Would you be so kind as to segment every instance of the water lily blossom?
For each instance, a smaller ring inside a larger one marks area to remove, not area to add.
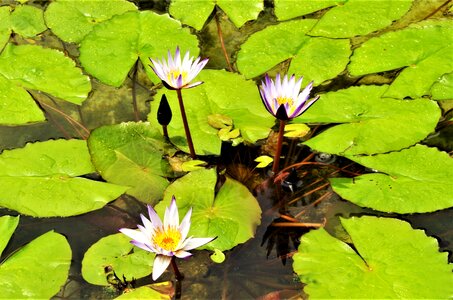
[[[293,75],[288,79],[287,75],[281,80],[280,74],[276,74],[275,83],[266,73],[265,78],[260,87],[260,92],[261,98],[266,108],[272,115],[281,120],[289,120],[299,116],[311,106],[319,97],[319,95],[308,102],[313,85],[312,81],[300,92],[301,85],[303,77],[299,78],[296,83],[296,77]]]
[[[191,82],[205,66],[208,61],[208,57],[202,60],[198,56],[194,61],[194,57],[190,57],[189,51],[186,52],[184,57],[181,61],[181,54],[178,46],[176,50],[174,58],[169,50],[168,53],[168,57],[166,61],[164,58],[160,61],[149,58],[153,65],[151,67],[156,74],[163,82],[166,87],[170,89],[175,89],[190,88],[204,83],[200,81],[192,83]]]
[[[188,251],[209,243],[216,238],[199,238],[187,237],[191,225],[190,221],[192,209],[189,209],[182,221],[179,224],[179,215],[175,197],[173,196],[170,206],[166,208],[163,222],[152,207],[148,205],[148,209],[149,219],[140,214],[144,226],[138,225],[138,230],[134,230],[126,228],[120,229],[120,232],[132,238],[131,243],[140,248],[150,252],[156,253],[156,257],[154,261],[152,275],[153,280],[157,280],[167,268],[174,257],[183,258],[193,255]]]

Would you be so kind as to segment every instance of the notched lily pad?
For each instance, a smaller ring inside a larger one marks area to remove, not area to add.
[[[127,189],[126,187],[95,181],[80,177],[75,177],[95,172],[91,161],[85,141],[77,140],[50,140],[50,141],[28,144],[23,148],[11,150],[5,150],[0,156],[0,185],[8,188],[0,189],[0,206],[15,210],[23,214],[39,217],[70,216],[84,213],[98,209],[121,195]]]
[[[109,285],[105,268],[107,267],[113,270],[120,279],[125,276],[127,280],[138,279],[151,274],[154,260],[155,254],[148,252],[136,247],[130,243],[130,238],[120,232],[100,239],[87,250],[82,261],[82,276],[89,283],[97,285]]]
[[[380,86],[359,86],[324,94],[302,115],[294,120],[295,123],[344,123],[328,129],[304,143],[317,151],[346,156],[380,153],[396,150],[411,146],[424,138],[434,130],[440,116],[440,110],[435,101],[425,99],[405,100],[398,100],[382,97],[389,86],[384,85]]]
[[[42,10],[36,7],[28,5],[17,5],[14,9],[10,16],[10,21],[11,29],[15,32],[24,37],[32,37],[46,30],[47,27],[44,21],[43,12]]]
[[[279,21],[283,21],[315,12],[326,8],[344,4],[348,0],[328,0],[306,1],[298,1],[278,0],[274,0],[274,12],[277,17]]]
[[[453,72],[450,73],[446,74],[445,74],[437,81],[432,85],[431,90],[431,94],[433,99],[436,100],[446,100],[453,99]]]
[[[10,15],[11,7],[9,6],[0,6],[0,21],[1,19],[0,26],[0,53],[4,47],[7,43],[10,37],[11,33],[10,19]]]
[[[332,187],[340,196],[360,206],[369,207],[379,211],[403,213],[419,213],[430,212],[451,207],[453,206],[453,196],[451,192],[453,188],[453,159],[449,157],[447,153],[441,152],[436,149],[421,145],[416,146],[396,152],[371,156],[359,156],[349,158],[360,164],[379,171],[379,173],[367,174],[352,178],[334,178],[330,179]]]
[[[214,193],[217,177],[215,169],[205,170],[194,171],[175,181],[166,189],[163,200],[156,205],[155,209],[162,218],[166,206],[169,206],[173,194],[176,198],[181,219],[192,206],[193,209],[189,236],[200,237],[217,237],[217,239],[200,248],[205,249],[225,251],[241,243],[243,243],[254,236],[256,227],[260,224],[261,214],[261,210],[256,200],[246,187],[231,178],[227,177],[225,182],[216,195]]]
[[[422,230],[415,230],[406,222],[395,219],[371,217],[366,216],[361,218],[341,219],[342,224],[351,237],[354,248],[330,235],[323,229],[309,232],[302,237],[298,252],[293,257],[294,261],[293,268],[305,284],[304,291],[312,298],[323,299],[340,298],[349,299],[353,298],[368,299],[374,298],[387,299],[444,299],[451,298],[453,294],[453,284],[452,265],[448,263],[448,253],[439,253],[439,247],[436,239],[426,236]]]

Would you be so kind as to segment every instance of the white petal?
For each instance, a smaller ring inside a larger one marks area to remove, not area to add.
[[[175,252],[174,255],[179,258],[185,258],[190,256],[193,255],[189,252],[181,250],[179,250]]]
[[[158,228],[162,227],[162,222],[160,218],[155,211],[149,204],[148,206],[148,212],[150,219],[151,223],[152,223],[154,228]]]
[[[191,226],[190,220],[192,212],[192,208],[190,208],[188,212],[186,214],[181,222],[180,227],[179,225],[179,230],[181,234],[181,241],[183,241],[185,240],[190,229],[190,224]]]
[[[168,267],[170,263],[172,258],[168,256],[158,255],[155,258],[153,265],[152,278],[154,281],[158,279],[167,268]]]
[[[179,215],[175,197],[173,196],[169,207],[166,208],[164,219],[164,227],[167,228],[170,226],[178,227],[179,225]]]
[[[132,244],[146,251],[151,252],[155,252],[150,245],[138,242],[134,240],[132,240],[131,243]]]
[[[187,242],[182,249],[183,250],[189,250],[197,248],[210,242],[216,238],[190,238]]]
[[[144,243],[148,242],[147,238],[139,231],[126,228],[121,228],[119,231],[122,233],[139,242]]]

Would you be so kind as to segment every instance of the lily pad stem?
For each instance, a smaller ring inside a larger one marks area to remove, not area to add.
[[[188,124],[184,106],[182,96],[181,89],[176,89],[182,119],[186,136],[191,158],[196,160],[196,154],[194,148],[193,143]]]
[[[272,171],[275,177],[279,169],[279,164],[282,146],[284,132],[285,124],[286,126],[286,121],[282,120],[279,120],[279,131],[278,135],[277,146],[274,158],[273,167]]]
[[[221,46],[225,59],[227,63],[228,69],[230,72],[234,72],[234,70],[231,64],[224,42],[223,35],[219,18],[219,13],[217,12],[216,11],[215,18],[217,30],[218,35]]]

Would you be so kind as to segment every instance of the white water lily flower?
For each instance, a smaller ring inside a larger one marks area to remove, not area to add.
[[[132,239],[131,243],[140,248],[150,252],[156,253],[156,257],[154,261],[152,275],[153,280],[157,280],[167,268],[171,262],[172,257],[184,258],[193,255],[187,251],[197,248],[210,242],[216,238],[199,238],[187,237],[191,225],[190,221],[192,209],[189,210],[179,225],[179,215],[175,197],[173,195],[170,206],[166,208],[163,223],[160,218],[152,207],[148,205],[149,220],[141,214],[143,225],[138,225],[139,231],[125,228],[118,230]]]
[[[166,61],[164,58],[160,61],[149,58],[153,65],[151,67],[156,74],[163,82],[166,87],[170,89],[175,89],[190,88],[204,83],[200,81],[192,83],[191,82],[205,66],[208,61],[208,57],[200,61],[200,56],[194,60],[194,57],[190,57],[189,51],[187,51],[182,61],[179,47],[177,46],[174,59],[168,50],[168,58]]]

